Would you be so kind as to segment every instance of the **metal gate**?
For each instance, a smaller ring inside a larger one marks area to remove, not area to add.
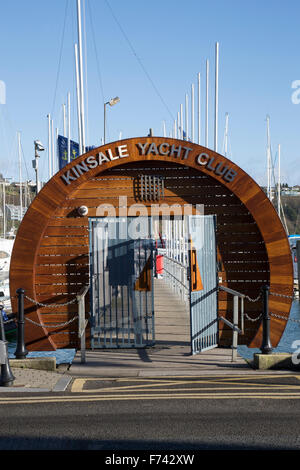
[[[154,344],[154,338],[153,265],[153,243],[150,237],[151,233],[151,219],[147,217],[141,218],[128,217],[124,218],[113,217],[89,218],[90,240],[91,307],[91,348],[126,348],[130,347],[139,348]],[[136,224],[137,218],[143,225],[143,231],[145,235],[145,227],[148,234],[137,238]]]
[[[216,219],[214,215],[194,215],[189,217],[190,261],[190,317],[191,339],[191,346],[192,354],[196,354],[202,351],[214,348],[218,346],[218,329],[217,296],[218,287],[217,274],[216,237]]]

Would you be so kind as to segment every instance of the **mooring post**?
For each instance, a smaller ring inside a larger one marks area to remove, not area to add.
[[[28,353],[28,352],[25,345],[25,332],[24,303],[24,297],[25,291],[23,288],[19,288],[16,292],[18,296],[18,307],[17,326],[18,324],[17,333],[17,347],[15,353],[16,358],[19,359],[25,359]]]
[[[266,285],[262,287],[263,297],[263,312],[262,317],[263,335],[262,339],[261,350],[262,354],[268,354],[272,353],[273,350],[270,339],[270,328],[269,305],[269,287],[270,286]]]
[[[0,305],[0,346],[1,350],[0,353],[1,373],[0,382],[0,386],[12,386],[15,378],[11,370],[9,362],[8,353],[7,343],[6,339],[4,326],[2,313],[3,305]]]

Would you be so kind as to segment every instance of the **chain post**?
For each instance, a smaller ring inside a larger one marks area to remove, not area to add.
[[[25,291],[23,288],[19,288],[16,292],[18,296],[18,307],[17,326],[18,324],[17,333],[17,347],[15,353],[15,357],[18,359],[25,359],[28,353],[27,349],[26,349],[24,337],[25,336],[24,323],[25,325],[24,312],[24,297]]]
[[[266,285],[262,287],[263,297],[263,310],[262,323],[263,329],[262,336],[262,343],[260,349],[263,355],[264,354],[271,354],[273,350],[270,340],[270,328],[269,305],[269,289],[270,289],[268,285]]]

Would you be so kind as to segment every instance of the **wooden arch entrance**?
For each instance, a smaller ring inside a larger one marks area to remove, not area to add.
[[[189,142],[159,137],[141,137],[111,143],[95,149],[77,158],[54,176],[42,189],[29,208],[18,231],[11,259],[10,285],[14,311],[17,307],[15,296],[17,288],[23,287],[28,297],[49,306],[43,307],[25,299],[25,316],[44,327],[26,323],[26,346],[32,350],[46,350],[77,346],[77,322],[67,323],[64,327],[53,328],[52,325],[68,322],[78,313],[76,303],[68,304],[89,280],[88,248],[89,244],[88,219],[97,215],[97,207],[114,206],[118,214],[133,204],[142,203],[149,208],[156,200],[158,192],[146,193],[147,183],[152,182],[159,193],[158,203],[185,205],[204,204],[204,214],[215,214],[217,219],[217,239],[219,275],[222,284],[254,298],[259,294],[262,285],[270,284],[270,291],[284,296],[270,296],[270,312],[288,318],[293,290],[293,270],[289,244],[285,231],[272,204],[254,180],[235,164],[221,155],[201,146]],[[259,346],[261,341],[261,323],[245,320],[245,335],[240,339],[253,348]],[[286,321],[273,316],[271,320],[271,345],[276,346],[285,328]],[[225,292],[219,292],[218,309],[223,317],[232,318],[232,303]],[[245,311],[251,319],[261,314],[261,301],[245,303]],[[230,345],[231,332],[224,325],[220,331],[220,345]],[[84,205],[88,210],[86,216],[77,209]],[[158,188],[163,180],[163,191]]]

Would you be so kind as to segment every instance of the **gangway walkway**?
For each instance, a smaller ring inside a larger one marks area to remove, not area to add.
[[[154,300],[155,322],[155,332],[156,344],[175,345],[181,345],[190,346],[190,326],[188,305],[176,295],[174,293],[164,279],[155,279],[154,286]]]
[[[196,376],[214,371],[227,372],[237,370],[249,371],[250,365],[239,355],[236,362],[232,362],[231,348],[218,348],[205,351],[197,355],[191,355],[191,350],[189,324],[189,314],[186,304],[176,296],[163,279],[155,279],[155,330],[156,346],[143,349],[116,349],[86,350],[86,363],[81,363],[80,350],[76,354],[69,371],[73,377],[142,377],[165,376]]]

